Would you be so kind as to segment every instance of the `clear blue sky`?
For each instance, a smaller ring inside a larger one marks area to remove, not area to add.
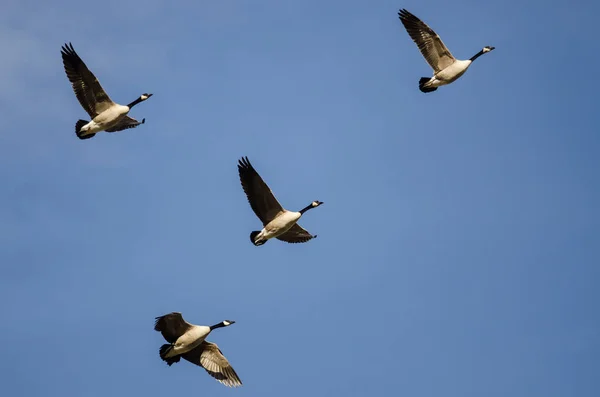
[[[600,290],[600,212],[598,84],[597,2],[456,1],[210,1],[106,1],[102,3],[3,0],[0,16],[0,178],[0,353],[0,383],[6,396],[160,396],[171,395],[238,396],[592,397],[600,390]],[[69,40],[115,101],[126,104],[145,91],[156,94],[130,113],[147,124],[136,129],[80,141],[74,134],[75,121],[86,116],[73,94],[62,67],[60,46]],[[193,324],[213,324],[227,318],[238,322],[211,335],[245,383],[241,389],[229,390],[186,361],[167,368],[157,354],[163,338],[152,329],[155,316],[178,310]],[[246,154],[286,208],[297,210],[318,199],[326,204],[306,214],[300,224],[320,237],[303,245],[274,241],[254,248],[247,235],[260,226],[240,186],[235,162]],[[397,18],[398,8],[406,8],[436,29],[455,56],[466,60],[487,44],[497,50],[480,58],[460,80],[427,96],[417,89],[418,79],[432,73]]]

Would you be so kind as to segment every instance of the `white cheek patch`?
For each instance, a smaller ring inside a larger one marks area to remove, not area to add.
[[[223,321],[223,323],[225,326],[229,326],[231,323],[227,321]]]

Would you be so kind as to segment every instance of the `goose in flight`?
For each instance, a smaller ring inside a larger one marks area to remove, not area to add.
[[[401,21],[409,35],[416,44],[421,52],[423,56],[434,71],[433,77],[422,77],[419,81],[419,89],[425,93],[436,91],[438,87],[452,83],[465,73],[473,61],[482,55],[496,49],[488,45],[468,60],[458,60],[453,56],[444,44],[439,36],[425,23],[405,9],[401,9],[398,14]]]
[[[137,104],[150,98],[152,94],[145,93],[126,106],[114,103],[103,89],[98,80],[74,50],[70,42],[62,47],[61,52],[64,68],[76,96],[84,110],[90,115],[91,121],[77,120],[75,129],[76,135],[81,139],[88,139],[94,137],[99,131],[114,132],[136,127],[145,123],[145,118],[140,122],[127,115],[131,108]]]
[[[256,215],[261,221],[264,227],[261,231],[252,231],[250,235],[250,240],[255,246],[259,246],[265,243],[270,239],[275,238],[288,243],[304,243],[318,236],[312,235],[296,223],[304,213],[310,209],[315,208],[323,204],[321,201],[314,201],[306,207],[297,212],[289,211],[283,208],[277,200],[268,186],[250,163],[246,156],[238,161],[238,170],[241,184],[250,205]]]
[[[234,387],[242,386],[242,382],[217,345],[205,340],[212,330],[228,326],[236,321],[226,320],[212,326],[202,326],[190,324],[184,320],[181,313],[173,312],[156,318],[154,330],[160,332],[168,344],[162,345],[159,352],[161,359],[171,366],[182,358],[205,369],[207,373],[225,386]]]

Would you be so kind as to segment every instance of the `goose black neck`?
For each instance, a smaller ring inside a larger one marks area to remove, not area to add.
[[[469,59],[472,61],[476,60],[479,57],[484,54],[483,48],[482,50],[481,50],[476,54],[472,57]]]
[[[219,323],[211,326],[210,327],[211,331],[218,328],[225,327],[225,324],[222,322]]]
[[[141,102],[142,102],[142,98],[140,97],[138,97],[138,98],[129,104],[127,105],[130,109],[131,108]]]
[[[308,206],[304,208],[299,211],[302,215],[303,214],[310,209],[314,208],[313,207],[311,203],[309,206],[308,204]]]

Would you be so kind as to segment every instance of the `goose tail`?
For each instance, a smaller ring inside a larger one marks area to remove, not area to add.
[[[264,245],[263,244],[267,241],[265,240],[256,240],[257,235],[261,232],[259,231],[252,231],[250,234],[250,239],[252,243],[256,246]]]
[[[88,124],[88,121],[79,119],[76,123],[75,130],[75,131],[78,138],[84,140],[82,139],[87,139],[91,138],[95,136],[95,134],[87,134],[87,135],[81,132],[81,128],[87,124]]]
[[[164,361],[170,366],[174,363],[179,362],[181,356],[167,357],[168,353],[172,351],[174,345],[170,344],[165,344],[160,347],[159,354],[162,360]]]
[[[432,79],[428,77],[421,77],[419,81],[419,87],[420,91],[425,93],[432,92],[438,89],[436,88],[438,87],[428,87],[424,86]]]

